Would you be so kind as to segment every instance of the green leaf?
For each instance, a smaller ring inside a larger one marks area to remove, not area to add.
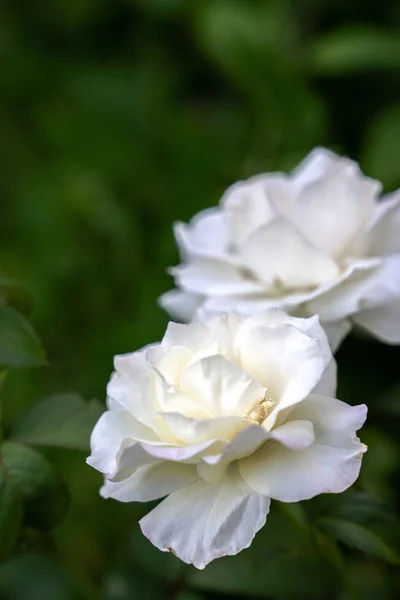
[[[46,398],[33,405],[15,424],[11,432],[11,438],[22,441],[32,445],[61,447],[88,451],[91,431],[104,409],[97,400],[86,402],[78,394],[71,394],[57,394]]]
[[[27,320],[12,308],[7,306],[0,306],[0,366],[8,368],[28,367],[38,367],[46,364],[45,355],[39,340],[33,329]]]
[[[2,461],[0,455],[0,560],[4,560],[8,555],[12,549],[17,539],[22,519],[22,501]]]
[[[51,557],[28,554],[17,556],[7,563],[0,566],[0,597],[5,599],[20,600],[76,600],[81,597],[73,588],[73,586],[66,572]]]
[[[2,464],[17,494],[21,497],[24,510],[24,523],[37,529],[49,529],[55,526],[64,516],[68,507],[69,500],[66,487],[55,469],[38,451],[15,442],[5,441],[0,448],[0,452]]]
[[[313,500],[314,510],[317,517],[325,518],[326,517],[353,522],[364,525],[378,521],[387,521],[394,518],[394,514],[389,503],[381,500],[370,494],[359,492],[347,492],[338,496],[332,495],[322,495]]]
[[[398,158],[400,154],[400,103],[393,106],[382,111],[372,122],[367,131],[362,156],[362,165],[364,170],[369,176],[381,179],[389,189],[397,186],[400,182],[400,166]]]
[[[240,594],[252,596],[268,597],[274,600],[296,600],[303,598],[319,600],[321,598],[332,598],[334,593],[337,589],[338,578],[334,576],[335,571],[320,557],[315,554],[307,553],[304,548],[297,551],[287,550],[266,558],[263,564],[254,565],[250,556],[242,553],[234,557],[221,558],[210,565],[203,571],[194,573],[188,580],[189,584],[204,590],[212,590],[229,594]]]
[[[144,537],[139,527],[136,525],[131,542],[131,554],[134,562],[143,574],[147,573],[150,577],[159,579],[172,585],[177,581],[181,580],[188,566],[171,553],[165,552],[160,552],[148,539]]]
[[[1,304],[12,306],[24,314],[32,308],[32,298],[28,290],[23,285],[16,281],[6,278],[0,271],[0,294]]]
[[[346,564],[346,586],[347,592],[341,600],[391,600],[393,597],[391,593],[390,578],[384,565],[372,561],[364,562],[353,562],[348,560]]]
[[[267,519],[265,527],[256,536],[251,546],[235,556],[218,559],[209,565],[202,571],[194,570],[188,574],[186,581],[188,585],[203,590],[211,590],[228,594],[242,594],[248,596],[268,597],[274,600],[296,600],[303,597],[309,599],[331,598],[340,580],[331,560],[328,561],[317,546],[312,546],[311,530],[298,523],[281,510],[280,506],[275,505]]]
[[[173,595],[166,595],[165,591],[156,578],[149,577],[134,566],[130,565],[128,566],[124,565],[112,569],[105,578],[103,586],[104,588],[104,596],[105,600],[132,600],[136,598],[143,600],[162,600]]]
[[[314,40],[308,50],[308,65],[311,70],[320,74],[335,75],[375,69],[383,70],[388,69],[400,69],[400,37],[398,32],[362,26],[355,27],[344,27]]]
[[[375,556],[393,564],[400,564],[400,559],[398,553],[381,535],[362,525],[341,519],[330,517],[326,517],[318,520],[319,524],[337,540],[351,547],[353,547],[369,555]]]

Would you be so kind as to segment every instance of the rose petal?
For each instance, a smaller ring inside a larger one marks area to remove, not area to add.
[[[264,285],[256,279],[250,278],[248,272],[233,265],[229,265],[226,261],[220,261],[209,259],[196,259],[173,268],[171,272],[178,286],[183,288],[187,292],[196,294],[224,296],[228,296],[231,294],[244,294],[260,292],[264,290]]]
[[[297,191],[301,191],[306,187],[325,177],[331,173],[342,169],[350,164],[354,165],[354,162],[344,157],[339,156],[332,151],[321,147],[316,147],[305,158],[292,172],[291,177],[294,186]]]
[[[173,289],[160,296],[157,303],[174,319],[184,322],[191,321],[197,310],[200,306],[203,300],[202,296],[188,293],[177,289]]]
[[[333,357],[328,364],[321,378],[313,390],[313,393],[316,393],[332,397],[335,397],[336,393],[337,385],[337,363]]]
[[[196,469],[194,465],[185,464],[162,461],[155,461],[150,464],[144,465],[138,468],[125,479],[118,481],[110,481],[106,480],[100,491],[101,496],[105,498],[113,498],[122,502],[145,502],[161,498],[192,483],[198,477]]]
[[[382,341],[389,344],[400,344],[400,299],[396,301],[370,309],[363,310],[353,317],[354,322],[361,326]]]
[[[305,303],[305,309],[308,314],[319,314],[321,322],[335,322],[340,320],[357,312],[360,308],[363,298],[373,284],[374,279],[381,266],[379,259],[364,259],[353,262],[336,283],[336,285],[324,290]]]
[[[315,438],[312,423],[309,421],[292,421],[281,426],[270,432],[266,428],[254,425],[240,432],[231,443],[227,445],[220,454],[203,456],[198,465],[198,473],[204,480],[209,482],[213,481],[220,480],[224,477],[229,466],[232,462],[250,455],[258,448],[264,444],[266,440],[273,439],[289,448],[297,450],[307,447],[312,444]]]
[[[201,257],[222,258],[229,262],[232,259],[228,253],[229,241],[228,218],[219,208],[211,208],[200,212],[187,224],[180,222],[174,224],[174,234],[182,255],[183,259],[193,256]]]
[[[91,435],[90,446],[91,444],[91,454],[87,459],[87,463],[104,474],[112,476],[116,471],[118,467],[120,449],[125,441],[129,440],[133,441],[140,440],[153,443],[159,443],[160,440],[156,434],[134,418],[132,415],[125,411],[117,410],[119,411],[105,411],[96,424]]]
[[[241,364],[244,370],[252,377],[268,389],[268,396],[274,400],[277,406],[269,416],[271,428],[275,422],[280,410],[284,410],[302,400],[313,390],[321,378],[325,369],[325,363],[318,340],[310,338],[292,325],[282,324],[254,327],[244,336],[240,337],[240,348]]]
[[[212,418],[213,419],[198,420],[186,417],[178,413],[162,413],[161,416],[170,431],[180,440],[184,443],[192,445],[201,444],[210,440],[214,440],[218,439],[225,440],[230,440],[241,431],[249,426],[250,421],[240,416],[228,416]]]
[[[373,226],[366,238],[365,243],[368,256],[382,256],[396,253],[400,253],[400,238],[399,234],[400,228],[400,191],[398,191],[387,199],[382,201],[376,206],[375,211],[377,217]]]
[[[164,336],[161,343],[163,347],[183,346],[189,349],[193,352],[198,352],[210,346],[214,339],[214,337],[209,327],[205,324],[197,322],[186,324],[180,324],[172,322],[169,322]]]
[[[186,368],[180,376],[180,389],[187,395],[209,410],[216,416],[239,415],[244,416],[248,414],[254,406],[263,400],[267,389],[253,379],[241,368],[220,355],[215,355],[203,359]]]
[[[313,423],[309,420],[292,420],[288,422],[270,432],[270,438],[277,441],[284,446],[292,450],[301,450],[309,447],[315,441],[315,437]]]
[[[321,324],[327,336],[332,352],[333,354],[337,351],[341,344],[343,340],[351,330],[351,325],[350,321],[346,319],[341,320],[336,322],[328,323],[323,321]]]
[[[326,333],[324,329],[320,324],[318,315],[314,315],[309,318],[299,318],[291,316],[277,308],[273,308],[267,311],[263,311],[248,318],[240,323],[237,329],[236,338],[232,343],[239,346],[243,343],[246,343],[246,337],[252,329],[260,326],[283,324],[291,325],[309,337],[318,341],[321,353],[324,359],[325,367],[331,362],[332,353]]]
[[[184,346],[165,347],[160,345],[155,345],[147,350],[146,355],[147,361],[158,371],[159,371],[168,383],[177,387],[179,383],[179,379],[180,375],[193,355],[193,352]]]
[[[330,258],[319,251],[287,221],[282,218],[276,218],[270,223],[256,230],[246,241],[241,249],[241,255],[244,262],[271,291],[276,290],[282,294],[286,291],[317,286],[335,279],[339,273],[338,267]],[[252,290],[243,290],[243,293],[248,293]],[[233,289],[230,293],[237,293],[237,290]]]
[[[211,454],[220,454],[227,443],[222,440],[213,440],[208,440],[198,444],[186,446],[160,445],[160,444],[145,443],[141,444],[143,448],[147,453],[155,458],[162,459],[168,461],[181,462],[191,464],[197,464],[202,457]]]
[[[210,562],[218,557],[236,554],[250,545],[256,533],[265,523],[270,503],[269,499],[253,493],[244,484],[238,475],[231,475],[222,482],[211,484],[199,481],[172,494],[158,505],[155,509],[140,521],[141,530],[159,550],[175,553],[183,561],[202,569]]]
[[[338,156],[328,150],[316,148],[293,173],[293,182],[300,195],[292,216],[293,222],[306,237],[318,248],[333,258],[340,258],[346,250],[354,244],[354,240],[357,235],[366,231],[367,226],[372,217],[375,200],[382,187],[380,183],[364,176],[356,163],[343,157]]]
[[[314,444],[307,448],[296,452],[286,448],[274,441],[268,441],[255,453],[239,462],[239,469],[246,483],[257,492],[285,502],[295,502],[311,498],[318,494],[343,492],[358,478],[364,447],[354,433],[365,422],[367,406],[352,407],[340,401],[315,394],[293,408],[289,418],[309,420],[313,423],[316,438]]]
[[[273,176],[267,175],[261,175],[247,180],[237,182],[226,191],[221,200],[221,205],[225,211],[230,230],[230,239],[231,245],[235,248],[240,247],[247,238],[254,233],[257,228],[270,222],[277,214],[277,209],[271,197],[271,186],[274,185],[273,181]]]
[[[146,355],[147,349],[143,349],[138,351],[121,355],[114,356],[114,364],[115,370],[107,386],[108,403],[118,404],[129,412],[146,426],[151,427],[151,418],[149,415],[147,407],[142,403],[142,391],[149,376],[150,370],[146,360]]]

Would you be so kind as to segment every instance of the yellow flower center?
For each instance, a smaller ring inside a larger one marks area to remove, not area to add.
[[[263,401],[261,402],[254,408],[251,411],[246,417],[251,420],[261,425],[262,423],[269,414],[274,407],[275,403],[271,398],[265,397]]]

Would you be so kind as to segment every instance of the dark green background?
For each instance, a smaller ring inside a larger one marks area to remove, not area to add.
[[[155,303],[158,296],[172,286],[165,267],[179,261],[170,226],[175,219],[187,220],[198,210],[216,204],[223,190],[234,181],[262,171],[290,169],[315,145],[325,145],[358,159],[367,174],[382,179],[387,192],[400,186],[400,4],[395,0],[247,0],[4,0],[0,8],[0,184],[1,188],[0,265],[5,275],[21,280],[32,292],[32,306],[25,306],[48,351],[49,368],[11,374],[3,391],[5,429],[25,408],[47,394],[71,390],[103,401],[114,354],[130,351],[161,337],[168,318]],[[397,573],[355,553],[345,560],[344,579],[353,581],[350,593],[330,584],[304,553],[294,566],[280,565],[293,589],[280,588],[278,581],[253,582],[270,558],[263,545],[282,535],[277,507],[252,554],[263,557],[256,573],[226,558],[199,581],[191,570],[182,569],[177,560],[154,551],[138,534],[137,519],[150,508],[99,499],[100,476],[84,464],[84,453],[58,450],[47,453],[67,482],[73,502],[67,517],[50,538],[28,540],[12,563],[0,568],[0,596],[25,600],[163,598],[194,600],[222,592],[240,595],[255,593],[271,599],[332,597],[339,600],[394,597],[398,588]],[[353,336],[339,352],[341,397],[352,403],[369,402],[371,419],[363,437],[370,445],[359,487],[397,505],[399,498],[399,448],[397,440],[400,410],[399,350]],[[185,591],[190,580],[202,592]],[[298,534],[288,531],[288,544]]]

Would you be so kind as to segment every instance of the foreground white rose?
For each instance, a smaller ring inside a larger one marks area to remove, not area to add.
[[[153,500],[170,495],[140,522],[143,533],[161,550],[173,552],[184,561],[202,569],[215,558],[236,553],[250,545],[255,533],[264,525],[271,498],[286,502],[295,502],[328,492],[342,492],[357,479],[365,448],[354,434],[366,420],[366,405],[352,407],[332,397],[336,383],[335,365],[326,336],[315,317],[308,319],[293,318],[278,310],[271,310],[249,318],[241,318],[234,314],[217,317],[208,322],[185,325],[170,323],[161,343],[115,358],[115,371],[108,385],[107,409],[92,432],[89,464],[103,473],[106,479],[100,495],[125,502]]]
[[[181,251],[183,263],[172,270],[178,289],[163,295],[161,304],[174,318],[185,321],[191,319],[197,308],[201,317],[233,311],[247,316],[271,307],[280,307],[296,317],[318,314],[335,349],[350,328],[350,319],[367,329],[378,338],[389,343],[400,343],[400,193],[379,201],[381,183],[363,176],[356,163],[324,149],[315,149],[291,175],[278,173],[261,175],[236,184],[225,193],[219,207],[201,212],[187,225],[180,223],[175,226],[175,235]]]

